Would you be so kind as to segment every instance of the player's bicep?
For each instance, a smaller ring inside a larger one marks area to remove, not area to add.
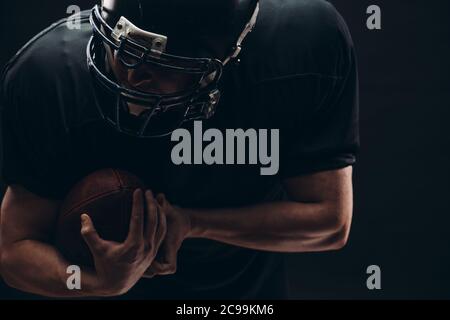
[[[48,243],[51,239],[58,214],[59,202],[40,197],[30,192],[20,185],[13,185],[8,187],[3,200],[1,208],[1,243],[4,248],[19,241],[26,240],[36,240]]]

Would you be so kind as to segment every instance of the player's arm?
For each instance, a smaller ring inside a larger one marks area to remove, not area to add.
[[[323,172],[301,177],[287,179],[284,184],[290,200],[263,204],[245,208],[202,211],[194,210],[190,211],[192,229],[191,236],[205,238],[243,247],[261,250],[288,252],[297,252],[320,251],[339,249],[344,246],[348,238],[352,217],[352,166],[344,169]]]
[[[165,233],[165,219],[158,214],[151,194],[145,194],[149,209],[147,213],[149,222],[144,229],[144,208],[142,194],[135,193],[132,217],[129,236],[125,244],[117,244],[104,241],[98,237],[89,218],[85,222],[81,231],[93,253],[96,266],[96,272],[81,271],[81,290],[69,290],[66,285],[68,276],[66,268],[70,265],[51,244],[51,240],[57,218],[59,206],[58,202],[39,197],[17,185],[8,188],[2,204],[1,213],[1,270],[5,281],[11,286],[24,291],[46,296],[57,297],[112,296],[123,294],[137,282],[153,259]],[[133,263],[128,263],[128,259],[133,259]],[[150,240],[147,245],[144,238]]]
[[[11,286],[21,290],[41,295],[65,297],[96,293],[96,284],[93,277],[86,273],[82,278],[83,291],[69,291],[65,283],[68,276],[66,271],[69,264],[50,243],[58,212],[59,204],[58,202],[38,197],[19,186],[13,186],[8,188],[1,207],[2,222],[1,227],[2,242],[1,255],[1,269],[4,280]]]
[[[162,253],[159,259],[155,261],[147,272],[146,276],[174,274],[177,269],[177,252],[186,238],[204,238],[242,247],[259,250],[278,252],[312,252],[335,250],[341,249],[346,243],[349,235],[353,208],[352,181],[352,166],[343,169],[327,171],[288,179],[284,181],[285,188],[290,198],[289,201],[270,202],[248,207],[207,210],[187,209],[179,208],[170,204],[162,194],[157,196],[162,212],[167,216],[168,226],[167,236],[162,245]]]

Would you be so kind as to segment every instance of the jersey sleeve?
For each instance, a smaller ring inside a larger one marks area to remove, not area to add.
[[[320,46],[320,51],[311,53],[323,61],[323,65],[328,65],[326,72],[314,72],[291,77],[283,82],[282,87],[279,91],[281,96],[280,101],[288,101],[300,112],[292,112],[289,122],[289,129],[281,132],[282,139],[281,144],[280,174],[284,178],[343,168],[355,164],[360,145],[359,134],[359,116],[358,75],[355,51],[350,34],[342,18],[335,12],[335,27],[327,29],[327,36],[322,38],[329,43]]]
[[[65,136],[63,128],[60,124],[57,104],[51,92],[52,83],[45,83],[45,77],[41,77],[38,68],[28,63],[17,63],[3,73],[1,85],[1,147],[2,151],[1,172],[2,182],[6,185],[18,184],[24,187],[29,191],[39,196],[54,199],[62,199],[67,192],[68,160],[64,147],[65,143]]]

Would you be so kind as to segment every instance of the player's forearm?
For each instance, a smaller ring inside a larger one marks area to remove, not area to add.
[[[81,289],[70,290],[67,285],[67,280],[71,274],[67,274],[67,268],[70,264],[62,257],[56,249],[47,244],[31,240],[24,240],[16,243],[7,248],[3,248],[1,263],[1,269],[3,277],[7,284],[17,289],[39,295],[50,297],[76,297],[97,296],[102,295],[96,283],[95,277],[89,272],[81,270]]]
[[[205,238],[247,248],[280,252],[297,252],[320,251],[337,249],[343,246],[347,238],[351,219],[342,218],[342,213],[334,210],[333,206],[319,203],[310,204],[293,202],[278,202],[263,204],[247,208],[233,209],[205,210],[187,210],[192,222],[192,237],[199,238]]]

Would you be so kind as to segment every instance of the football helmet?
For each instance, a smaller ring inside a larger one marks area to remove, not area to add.
[[[102,90],[102,94],[96,94],[98,108],[102,117],[119,131],[137,137],[154,137],[163,136],[171,133],[187,121],[208,119],[213,116],[220,101],[221,93],[218,86],[225,68],[232,61],[238,59],[244,40],[253,29],[257,21],[259,6],[259,0],[103,0],[101,6],[94,6],[90,17],[93,33],[87,48],[88,66],[93,78],[97,93]],[[192,79],[186,87],[174,92],[158,92],[128,85],[118,80],[111,67],[111,56],[128,72],[141,69],[156,70],[162,74],[171,74],[175,82],[178,74]],[[137,114],[130,112],[130,106],[139,106],[141,112]]]

